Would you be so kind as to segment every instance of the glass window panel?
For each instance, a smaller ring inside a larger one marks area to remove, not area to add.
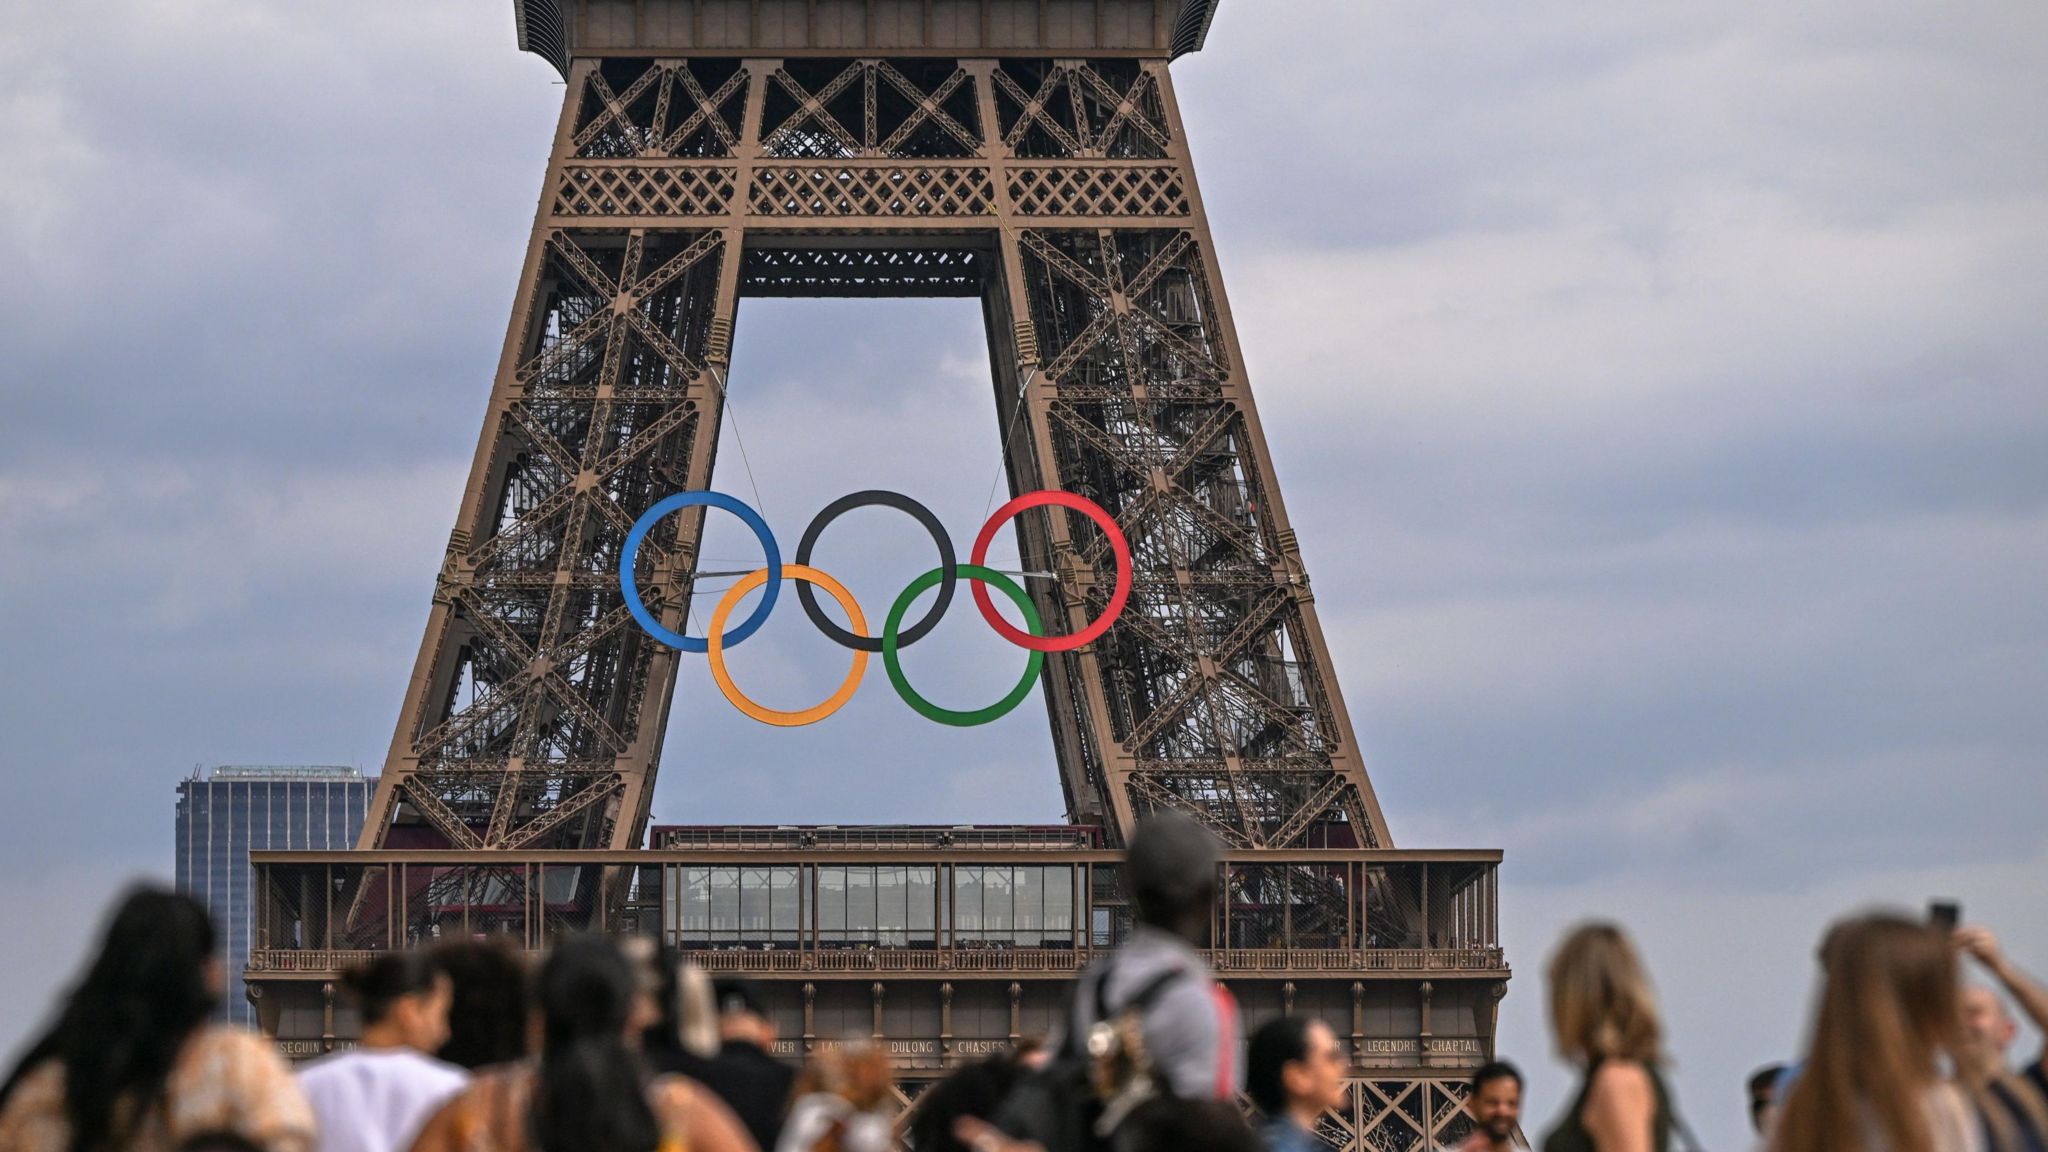
[[[770,873],[771,902],[771,939],[778,945],[794,946],[799,943],[800,910],[799,885],[799,869],[795,866],[775,866]]]
[[[824,866],[817,869],[819,912],[818,930],[820,942],[826,946],[843,946],[846,941],[846,869],[841,866]]]
[[[1071,945],[1073,922],[1073,879],[1071,866],[1047,866],[1044,871],[1045,923],[1045,945],[1052,947],[1067,947]]]
[[[685,938],[695,947],[706,947],[709,942],[709,913],[710,869],[702,867],[694,867],[686,870],[683,898],[683,921]]]
[[[1015,925],[1012,871],[1009,866],[989,866],[983,870],[983,906],[982,915],[985,937],[994,943],[1010,943]]]
[[[955,868],[957,891],[955,917],[956,943],[965,946],[977,946],[983,941],[982,910],[982,866],[967,866]]]
[[[873,944],[877,936],[876,869],[872,866],[855,866],[847,868],[847,939],[852,942]]]
[[[909,908],[908,870],[904,865],[878,866],[877,872],[878,934],[880,944],[891,947],[902,947],[908,943]]]
[[[715,942],[728,943],[737,940],[740,923],[740,911],[739,868],[730,866],[710,868],[710,935]]]
[[[908,935],[911,946],[931,947],[937,942],[935,928],[937,884],[935,868],[914,866],[907,869],[908,905]]]
[[[677,865],[663,865],[663,922],[664,938],[670,945],[681,945],[681,913],[682,903],[681,868]]]
[[[769,869],[761,867],[749,867],[742,870],[741,885],[741,913],[742,937],[747,943],[764,940],[768,937],[770,905],[770,884]]]
[[[1021,947],[1038,947],[1042,941],[1044,924],[1043,917],[1044,894],[1043,871],[1040,866],[1018,866],[1013,871],[1013,894],[1015,925],[1014,942]]]

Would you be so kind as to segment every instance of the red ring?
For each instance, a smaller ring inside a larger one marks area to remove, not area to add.
[[[998,614],[982,581],[970,579],[973,596],[984,619],[1004,638],[1023,648],[1043,652],[1068,652],[1098,638],[1110,628],[1124,608],[1131,589],[1133,569],[1128,543],[1116,521],[1105,509],[1084,497],[1057,490],[1041,490],[1019,496],[997,510],[978,534],[969,563],[985,567],[987,552],[999,528],[1017,514],[1030,508],[1049,505],[1064,507],[1087,516],[1099,526],[1108,538],[1118,566],[1117,584],[1103,614],[1094,623],[1079,632],[1064,636],[1034,636],[1011,625]]]

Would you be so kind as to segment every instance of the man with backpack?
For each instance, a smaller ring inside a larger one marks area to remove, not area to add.
[[[1081,972],[1049,1066],[1018,1085],[999,1114],[997,1127],[1048,1152],[1124,1152],[1124,1121],[1139,1116],[1180,1115],[1180,1108],[1233,1098],[1243,1084],[1241,1021],[1235,1001],[1213,979],[1198,949],[1209,931],[1215,900],[1220,849],[1215,837],[1190,818],[1173,812],[1156,812],[1138,825],[1127,851],[1121,877],[1136,912],[1137,928],[1120,949]],[[993,1129],[974,1128],[988,1139],[975,1139],[976,1152],[1004,1152],[1011,1142],[997,1140]]]
[[[1184,1099],[1231,1098],[1243,1087],[1242,1032],[1238,1008],[1227,990],[1216,984],[1197,948],[1206,940],[1213,917],[1221,847],[1213,835],[1187,815],[1161,810],[1139,823],[1127,852],[1122,876],[1136,915],[1137,928],[1120,950],[1090,966],[1077,981],[1073,1018],[1066,1023],[1084,1041],[1095,1026],[1136,1008],[1143,1043],[1154,1070],[1174,1095]]]

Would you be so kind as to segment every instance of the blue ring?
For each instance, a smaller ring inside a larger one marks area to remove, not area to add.
[[[731,495],[707,490],[676,493],[654,504],[634,524],[625,541],[620,567],[620,584],[629,612],[651,636],[677,650],[701,654],[709,653],[706,639],[693,638],[668,630],[647,610],[640,596],[634,574],[635,563],[640,546],[655,523],[672,512],[691,506],[718,508],[736,515],[757,537],[763,548],[769,574],[760,603],[746,620],[726,634],[722,642],[725,647],[736,646],[762,627],[775,604],[783,577],[778,545],[769,527],[756,511]]]

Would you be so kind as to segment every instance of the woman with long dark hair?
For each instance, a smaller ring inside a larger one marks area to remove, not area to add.
[[[110,920],[97,955],[65,1002],[54,1025],[10,1078],[15,1086],[0,1114],[0,1148],[12,1152],[162,1152],[201,1132],[232,1133],[269,1152],[307,1152],[314,1135],[311,1111],[279,1055],[261,1036],[205,1022],[221,994],[225,973],[216,954],[213,926],[203,906],[169,891],[144,887],[127,894]]]
[[[449,1034],[436,1056],[471,1071],[523,1059],[530,1055],[531,977],[524,954],[503,936],[480,940],[459,940],[441,944],[432,953],[451,979],[452,998],[448,1015]]]
[[[489,1071],[431,1119],[412,1149],[418,1152],[758,1152],[733,1114],[707,1090],[679,1076],[651,1077],[634,1045],[659,1012],[634,968],[612,941],[586,935],[560,943],[540,970],[538,992],[543,1023],[543,1047],[537,1062],[524,1062]]]

